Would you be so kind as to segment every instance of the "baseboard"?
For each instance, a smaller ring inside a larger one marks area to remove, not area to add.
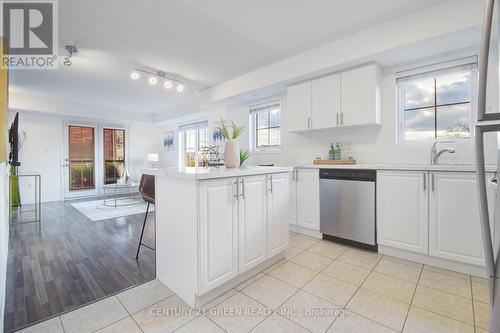
[[[442,259],[423,254],[415,253],[403,250],[385,246],[379,244],[378,249],[379,253],[386,255],[420,263],[445,269],[466,274],[485,278],[487,276],[486,271],[484,267]]]
[[[322,235],[319,231],[311,229],[298,226],[293,224],[289,224],[289,231],[291,231],[297,233],[306,235],[312,237],[320,239],[322,239]]]
[[[273,265],[285,257],[284,251],[278,254],[243,273],[233,279],[214,289],[202,295],[196,295],[195,299],[195,303],[196,307],[202,306],[208,303],[247,280],[253,276]]]

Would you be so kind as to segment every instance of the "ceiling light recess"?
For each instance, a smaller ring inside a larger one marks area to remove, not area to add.
[[[177,92],[182,93],[185,89],[185,85],[183,81],[174,78],[169,76],[165,72],[161,71],[153,72],[141,69],[135,68],[130,75],[131,79],[135,80],[139,79],[142,75],[140,74],[146,74],[147,80],[150,85],[155,86],[158,82],[162,82],[165,89],[169,90],[173,87],[175,82]]]

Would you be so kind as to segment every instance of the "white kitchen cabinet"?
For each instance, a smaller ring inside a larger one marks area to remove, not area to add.
[[[311,92],[312,99],[311,101],[312,105],[311,113],[312,123],[312,129],[319,129],[332,128],[340,126],[341,102],[341,75],[339,73],[312,80]]]
[[[307,228],[319,231],[320,202],[319,191],[319,169],[304,169],[296,169],[296,192],[297,208],[296,217],[298,226]]]
[[[381,111],[380,92],[380,69],[376,64],[369,65],[341,72],[341,103],[340,126],[361,126],[372,125],[381,123],[380,115]]]
[[[266,259],[267,247],[266,226],[267,228],[266,195],[266,176],[262,175],[256,176],[247,176],[238,179],[240,190],[238,204],[239,246],[239,271],[243,272],[253,267]],[[282,238],[282,235],[277,236]]]
[[[224,178],[222,179],[209,180],[201,182],[199,187],[200,199],[199,206],[200,214],[199,227],[200,235],[199,239],[200,245],[200,288],[202,293],[214,288],[230,280],[238,274],[238,198],[235,196],[237,192],[237,178]]]
[[[292,173],[291,177],[289,177],[289,200],[288,204],[289,212],[288,214],[289,218],[289,224],[294,225],[298,224],[297,223],[297,189],[296,174],[296,170],[293,170]]]
[[[428,250],[428,171],[379,171],[377,174],[377,238],[380,245],[388,246],[409,251],[427,254]]]
[[[289,86],[287,90],[288,101],[286,115],[287,113],[287,125],[289,131],[303,131],[311,128],[311,106],[311,81],[308,81],[294,85]]]
[[[471,172],[430,172],[430,202],[429,225],[429,254],[441,258],[482,266],[484,265],[484,256],[479,213],[476,174]],[[489,188],[488,195],[490,215],[493,216],[494,199],[495,195],[494,191]]]
[[[288,222],[289,218],[288,214],[289,210],[289,179],[288,174],[275,174],[267,176],[267,242],[267,252],[268,256],[274,256],[287,248],[288,244]]]

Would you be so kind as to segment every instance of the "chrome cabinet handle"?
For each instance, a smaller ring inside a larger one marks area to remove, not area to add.
[[[423,189],[425,193],[426,189],[426,181],[427,181],[426,177],[426,173],[423,173]]]
[[[339,123],[339,114],[337,111],[336,118],[336,124],[338,127]]]
[[[299,181],[298,172],[300,171],[296,170],[295,169],[296,174],[295,177],[295,181],[298,182]]]
[[[241,179],[242,191],[241,195],[242,199],[245,199],[245,188],[244,179]]]
[[[292,181],[295,181],[295,170],[293,170],[292,173]]]
[[[238,200],[240,195],[239,192],[239,181],[237,180],[233,183],[236,185],[236,188],[237,190],[235,195],[232,196],[234,197]]]
[[[308,129],[312,128],[311,127],[311,119],[312,118],[308,117]]]
[[[434,174],[432,174],[431,179],[431,189],[433,193],[435,190],[435,178]]]
[[[273,179],[272,174],[270,177],[269,175],[270,185],[269,192],[272,193],[273,193]]]
[[[343,125],[344,121],[344,117],[343,112],[340,112],[340,125]]]

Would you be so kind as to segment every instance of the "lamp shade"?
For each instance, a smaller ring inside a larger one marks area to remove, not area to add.
[[[159,154],[157,153],[148,153],[147,156],[147,161],[150,162],[158,162],[159,160]]]

